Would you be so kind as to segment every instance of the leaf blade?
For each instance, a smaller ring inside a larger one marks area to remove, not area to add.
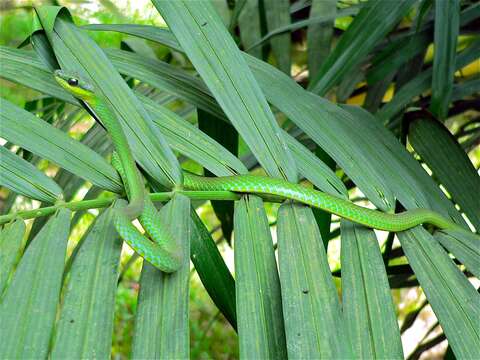
[[[311,209],[302,205],[290,203],[282,204],[278,213],[278,225],[277,229],[279,265],[286,338],[287,342],[288,358],[297,359],[320,358],[351,358],[351,345],[349,339],[341,335],[345,330],[342,325],[342,313],[337,291],[332,278],[321,236]]]
[[[389,358],[404,359],[399,329],[397,324],[395,310],[382,257],[379,248],[377,239],[373,231],[346,221],[341,221],[341,230],[342,295],[343,299],[344,320],[354,348],[354,353],[361,358]]]
[[[140,283],[141,289],[139,294],[137,314],[135,321],[135,331],[133,340],[132,359],[159,358],[189,358],[189,317],[188,304],[189,300],[190,246],[190,200],[186,197],[178,194],[158,213],[164,223],[169,225],[171,231],[181,243],[185,258],[182,267],[174,273],[166,274],[161,272],[148,263],[144,261]]]
[[[59,320],[56,325],[56,332],[51,352],[51,358],[90,358],[94,357],[105,358],[110,356],[114,314],[115,296],[117,287],[118,267],[122,242],[118,236],[113,225],[114,209],[110,208],[104,212],[97,218],[75,258],[69,272],[70,276],[68,286],[65,292]],[[118,201],[114,206],[121,205]]]
[[[256,196],[246,196],[235,204],[234,224],[235,234],[235,253],[236,293],[236,306],[240,356],[247,359],[274,358],[287,358],[287,353],[283,321],[280,286],[271,235],[262,201]]]
[[[26,251],[15,273],[11,283],[0,304],[0,318],[3,330],[4,344],[0,349],[0,357],[5,358],[47,358],[49,343],[55,320],[56,310],[61,288],[64,262],[68,237],[70,217],[70,211],[62,209],[53,216],[33,241]]]
[[[4,226],[0,231],[0,300],[3,292],[5,290],[9,277],[13,270],[16,261],[23,249],[23,238],[26,230],[25,223],[20,218],[12,223]]]
[[[480,354],[480,336],[477,324],[480,317],[480,295],[455,265],[448,255],[426,230],[418,227],[398,234],[400,242],[407,258],[417,277],[443,329],[456,356],[462,358],[478,358]]]
[[[2,123],[1,132],[1,136],[11,142],[24,148],[41,157],[51,161],[57,164],[63,168],[87,180],[100,187],[115,192],[120,192],[122,188],[120,178],[112,166],[107,163],[106,160],[90,149],[71,138],[63,132],[40,120],[35,116],[24,110],[19,108],[4,99],[0,98],[0,105],[2,109],[0,116]]]
[[[459,33],[460,11],[460,2],[457,0],[436,0],[435,5],[435,19],[434,42],[435,49],[433,63],[432,90],[432,96],[430,110],[440,118],[444,119],[447,115],[451,97],[453,86],[457,40]]]
[[[62,190],[57,183],[40,171],[30,163],[1,146],[0,149],[0,186],[4,186],[17,193],[38,200],[53,203],[62,196]]]
[[[480,194],[477,189],[480,189],[480,177],[474,167],[467,155],[450,132],[439,122],[427,119],[418,119],[410,124],[408,137],[410,142],[415,150],[430,168],[437,180],[445,186],[451,195],[454,201],[460,205],[461,210],[465,213],[477,230],[480,230]]]
[[[261,164],[270,175],[295,181],[297,177],[296,170],[291,156],[287,150],[280,133],[280,129],[259,87],[250,71],[241,57],[238,49],[209,2],[189,2],[183,1],[167,2],[154,0],[153,2],[172,30],[201,76],[230,120],[249,146]]]

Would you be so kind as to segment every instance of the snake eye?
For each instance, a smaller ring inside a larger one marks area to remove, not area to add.
[[[78,84],[78,79],[74,78],[70,78],[69,80],[68,78],[68,84],[72,86],[77,86]]]

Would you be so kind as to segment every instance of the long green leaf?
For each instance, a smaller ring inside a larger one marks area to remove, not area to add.
[[[480,79],[476,78],[471,79],[454,85],[453,87],[451,100],[452,102],[458,100],[460,100],[464,98],[475,94],[476,93],[480,93]]]
[[[341,230],[342,300],[345,323],[345,327],[353,345],[354,353],[358,358],[403,359],[403,352],[399,329],[397,324],[395,310],[383,261],[376,236],[373,231],[346,221],[341,221]]]
[[[383,106],[376,115],[382,122],[386,122],[394,117],[399,112],[403,109],[410,103],[411,99],[419,95],[428,90],[431,86],[433,70],[430,68],[421,73],[405,84],[401,88],[395,95],[392,100]],[[455,70],[458,70],[476,60],[477,60],[480,49],[480,41],[476,40],[456,57],[456,63]]]
[[[236,128],[266,171],[272,176],[279,177],[295,181],[297,177],[295,166],[292,158],[288,151],[281,136],[279,128],[262,92],[244,61],[239,50],[223,25],[209,2],[190,2],[181,0],[173,2],[159,1],[154,0],[153,2],[172,30],[208,87],[232,123]]]
[[[113,225],[113,209],[108,209],[97,218],[85,241],[83,241],[81,247],[72,264],[67,288],[65,292],[59,320],[56,327],[56,332],[51,353],[51,358],[110,358],[113,327],[114,307],[117,285],[118,267],[122,243]],[[118,202],[114,205],[118,207],[122,204]]]
[[[73,24],[70,16],[66,9],[57,7],[42,7],[37,9],[37,14],[45,30],[56,57],[62,68],[77,72],[92,83],[118,117],[125,131],[133,152],[139,162],[151,176],[164,185],[168,186],[181,183],[181,170],[175,157],[160,133],[153,125],[150,117],[124,81],[95,42]]]
[[[289,0],[263,0],[263,4],[265,11],[266,22],[269,33],[275,29],[290,25]],[[276,60],[278,68],[290,76],[291,62],[291,37],[290,32],[273,37],[270,41],[271,47]]]
[[[238,22],[240,30],[240,35],[243,45],[245,49],[252,48],[246,51],[257,58],[262,58],[262,47],[257,47],[251,48],[253,44],[254,44],[260,40],[262,34],[261,31],[261,22],[259,4],[259,0],[246,0],[244,7],[239,17]]]
[[[435,20],[434,43],[433,75],[432,78],[432,98],[430,108],[434,114],[443,119],[447,116],[453,85],[455,66],[455,62],[457,43],[457,39],[459,32],[460,10],[460,0],[435,0]]]
[[[0,300],[4,290],[6,287],[8,279],[14,268],[15,263],[23,248],[23,240],[26,228],[23,220],[19,219],[12,223],[4,226],[0,231]]]
[[[462,263],[464,264],[467,269],[479,279],[480,279],[480,242],[477,236],[468,232],[453,230],[443,230],[434,234],[434,238],[437,240]]]
[[[427,30],[392,42],[372,59],[372,65],[367,74],[367,79],[369,83],[375,83],[380,81],[406,63],[415,56],[423,52],[431,41],[431,35]]]
[[[245,359],[287,359],[287,353],[282,311],[282,304],[277,266],[268,222],[261,199],[254,196],[244,196],[235,206],[234,224],[235,230],[235,255],[236,293],[237,322],[239,338],[240,356]]]
[[[315,186],[323,191],[345,197],[347,194],[346,188],[342,181],[337,177],[333,171],[312,152],[298,141],[286,132],[284,132],[284,135],[286,142],[290,149],[294,157],[300,173],[307,179],[312,182]]]
[[[119,176],[112,166],[107,163],[106,160],[90,149],[57,129],[28,112],[19,108],[6,100],[0,98],[0,105],[2,109],[0,115],[0,119],[2,124],[0,136],[15,144],[20,146],[41,157],[46,159],[102,188],[115,192],[119,192],[122,188]]]
[[[395,2],[379,0],[371,0],[361,10],[347,30],[343,35],[330,55],[324,62],[316,77],[312,79],[309,88],[315,93],[322,95],[326,94],[329,90],[341,80],[341,78],[363,59],[373,48],[397,23],[413,4],[416,0],[404,0]]]
[[[307,44],[308,62],[309,78],[315,78],[320,69],[321,65],[326,59],[329,54],[332,41],[334,26],[334,20],[319,24],[309,24],[307,32]],[[309,19],[314,19],[321,16],[335,16],[337,11],[336,6],[337,0],[313,0],[310,10]]]
[[[260,39],[245,49],[247,53],[251,54],[251,50],[253,50],[259,46],[263,44],[272,38],[276,36],[287,32],[289,33],[299,29],[313,25],[329,23],[333,21],[337,18],[344,17],[357,14],[359,9],[362,5],[353,6],[340,10],[332,15],[321,16],[317,16],[313,18],[309,18],[304,20],[300,20],[292,23],[288,25],[282,26],[273,30],[269,32]]]
[[[19,194],[42,201],[53,203],[61,197],[62,189],[50,178],[40,171],[30,163],[1,146],[0,149],[0,186],[4,186]]]
[[[238,148],[239,136],[235,128],[231,124],[225,123],[219,126],[222,120],[198,108],[197,113],[198,125],[199,129],[211,138],[220,143],[237,156],[238,154]],[[231,237],[233,230],[233,223],[234,203],[232,202],[218,201],[211,201],[211,204],[216,216],[220,221],[223,235],[228,243],[231,244]],[[207,169],[205,172],[205,176],[214,176],[214,174]]]
[[[157,42],[175,50],[183,52],[183,50],[176,38],[169,29],[165,28],[160,28],[146,25],[128,24],[90,24],[82,27],[82,29],[98,31],[121,31],[127,33],[131,35],[136,36],[143,38],[147,38],[153,41]]]
[[[421,228],[416,228],[398,234],[403,250],[423,289],[431,306],[441,325],[457,358],[467,358],[471,359],[480,358],[480,330],[478,326],[480,318],[480,295],[461,272],[454,264],[452,260],[437,241],[425,230]]]
[[[0,316],[2,343],[0,350],[0,358],[4,359],[15,358],[30,359],[47,357],[51,335],[53,329],[62,282],[63,271],[69,230],[70,216],[70,210],[62,209],[51,218],[48,223],[35,238],[26,251],[0,304]]]
[[[0,69],[0,76],[10,81],[17,82],[44,93],[50,94],[55,97],[73,104],[78,104],[78,101],[71,95],[59,87],[50,71],[40,71],[49,68],[37,57],[33,51],[29,51],[0,46],[0,60],[2,65]],[[18,70],[20,65],[23,65],[21,74]],[[18,82],[22,79],[25,79],[24,82]]]
[[[372,66],[367,73],[367,79],[370,84],[373,84],[381,80],[405,64],[415,56],[422,53],[431,41],[431,36],[430,32],[425,30],[407,37],[404,37],[392,42],[373,57],[372,62]]]
[[[140,283],[140,289],[133,342],[132,359],[189,359],[189,311],[188,307],[189,299],[190,249],[190,202],[188,198],[182,195],[176,195],[169,204],[162,208],[158,216],[162,218],[164,224],[168,224],[171,231],[180,242],[185,256],[184,263],[179,270],[171,274],[163,273],[144,261]]]
[[[378,123],[373,115],[361,108],[357,107],[345,106],[344,108],[354,115],[357,122],[357,136],[362,137],[367,133],[375,135],[378,146],[376,151],[384,170],[383,174],[400,202],[407,208],[428,208],[444,214],[462,226],[466,227],[466,223],[461,215],[447,198],[437,185],[422,167],[405,148],[392,133]],[[363,128],[363,132],[359,131]]]
[[[428,207],[444,213],[446,208],[451,215],[461,222],[457,212],[446,200],[434,183],[391,134],[373,120],[368,113],[362,112],[354,116],[327,101],[306,92],[291,79],[269,65],[244,54],[256,78],[271,103],[280,109],[299,125],[315,142],[323,147],[347,173],[374,204],[383,209],[391,208],[393,204],[393,195],[390,189],[394,186],[396,195],[406,207]],[[171,44],[173,40],[170,33],[158,28],[143,26],[144,31],[143,36],[156,41],[162,41],[166,44]],[[459,63],[472,61],[477,44],[467,48],[467,52],[458,59]],[[406,165],[413,174],[405,187],[405,179],[397,175],[403,172]],[[391,157],[379,156],[378,149],[395,155],[393,163]],[[129,32],[130,26],[113,26],[110,28]],[[392,171],[385,173],[384,168],[394,166]],[[389,185],[381,185],[384,180]],[[135,27],[137,35],[140,31]],[[366,123],[359,123],[359,119]],[[360,139],[357,134],[363,135]],[[177,50],[179,45],[174,45]]]
[[[119,72],[143,81],[168,93],[173,94],[190,103],[195,104],[200,108],[218,117],[224,117],[223,112],[208,91],[208,89],[200,79],[196,78],[186,71],[177,68],[170,64],[153,59],[146,58],[138,54],[121,50],[108,50],[106,53],[109,59]],[[190,86],[189,87],[181,86],[187,82]]]
[[[237,324],[235,302],[235,282],[226,265],[216,245],[209,232],[193,209],[191,210],[191,259],[203,285],[217,307],[236,330]]]
[[[161,106],[146,98],[142,97],[142,102],[154,120],[154,122],[172,147],[181,153],[194,160],[218,176],[225,176],[246,173],[247,169],[238,158],[220,144],[210,137],[206,135],[196,127],[192,125],[182,118],[166,108]]]
[[[461,209],[467,216],[478,231],[480,231],[480,177],[467,155],[450,132],[439,122],[427,119],[419,119],[410,124],[409,133],[409,140],[415,150],[425,162],[432,171],[436,179],[445,186],[455,202],[459,204]]]
[[[336,288],[333,282],[325,250],[312,210],[302,205],[288,203],[281,206],[278,213],[278,225],[277,229],[278,243],[279,266],[283,309],[288,355],[288,359],[309,359],[318,358],[322,359],[343,358],[348,358],[352,356],[349,338],[345,336],[345,329],[342,325],[342,317],[341,308]]]

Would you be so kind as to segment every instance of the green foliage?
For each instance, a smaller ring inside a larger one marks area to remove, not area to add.
[[[480,178],[479,35],[480,5],[464,0],[274,1],[270,0],[152,1],[141,10],[133,0],[124,8],[109,0],[100,0],[89,6],[67,1],[65,6],[14,7],[11,0],[0,11],[0,145],[0,289],[1,357],[229,358],[417,358],[437,345],[435,354],[461,358],[480,358],[480,295],[472,284],[479,275]],[[56,67],[75,71],[90,80],[122,122],[137,162],[158,206],[182,186],[181,168],[217,177],[252,172],[306,183],[328,193],[389,212],[420,208],[435,210],[473,233],[417,227],[398,234],[377,233],[344,220],[314,215],[308,207],[294,203],[270,204],[255,196],[228,193],[178,194],[159,213],[174,233],[188,240],[191,259],[174,275],[162,274],[122,245],[112,225],[111,208],[124,193],[119,176],[109,163],[112,143],[85,106],[57,85],[51,73]],[[439,321],[432,321],[434,335],[418,334],[416,343],[407,343],[408,336],[429,308]],[[411,289],[426,292],[399,312],[394,306]]]

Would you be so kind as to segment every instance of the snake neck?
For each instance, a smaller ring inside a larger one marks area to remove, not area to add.
[[[116,116],[102,99],[98,95],[84,100],[94,115],[106,128],[112,139],[120,163],[124,174],[122,178],[125,188],[128,189],[127,194],[128,194],[129,204],[122,210],[129,219],[135,219],[140,215],[144,207],[144,185],[139,173],[128,142],[121,125]]]

